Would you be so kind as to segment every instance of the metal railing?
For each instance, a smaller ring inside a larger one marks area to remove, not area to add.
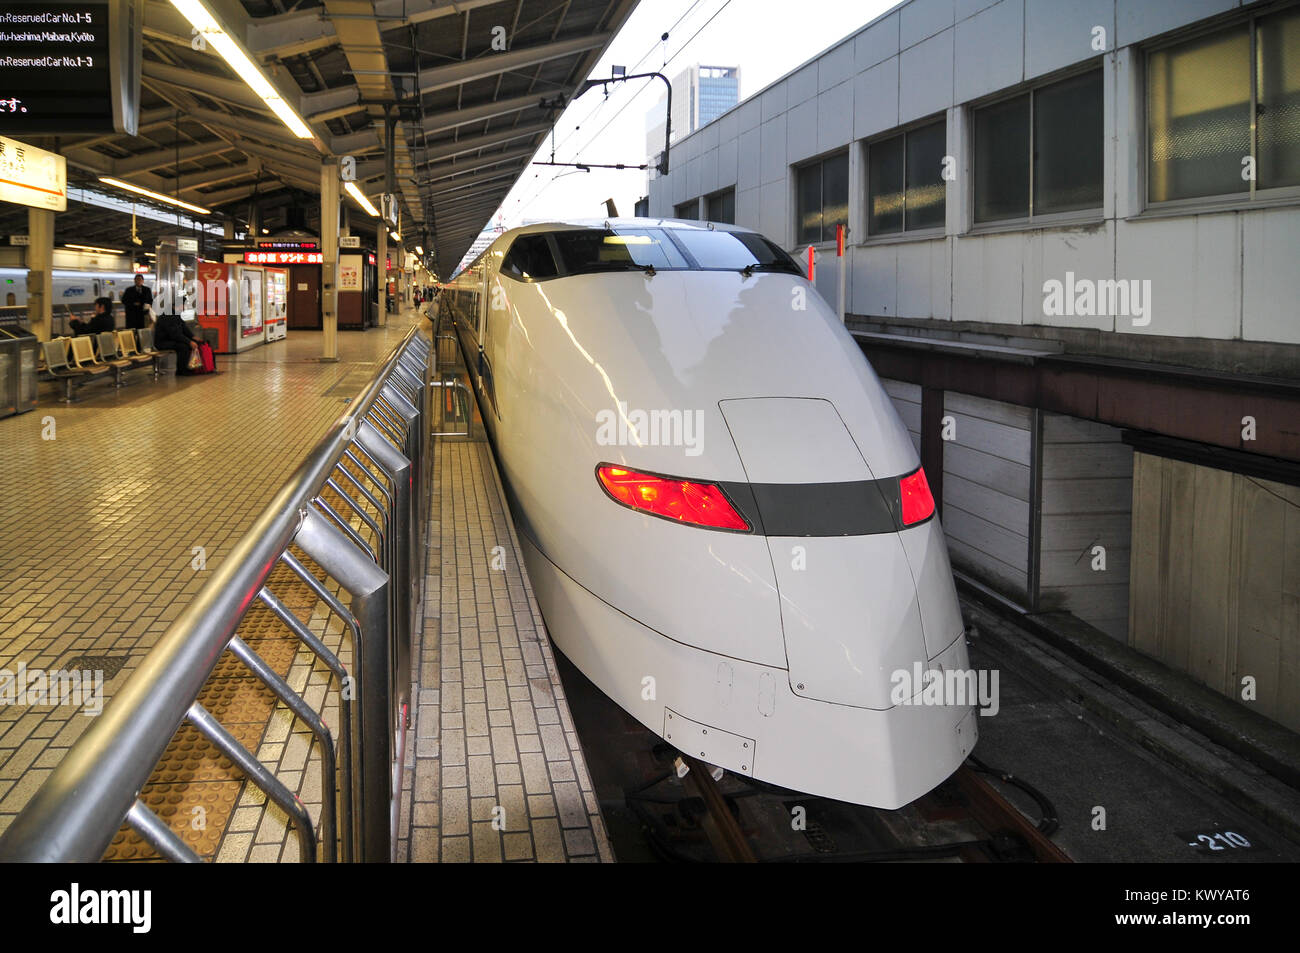
[[[410,701],[412,635],[421,588],[428,450],[431,344],[416,326],[407,333],[372,380],[305,459],[206,584],[0,838],[0,861],[100,861],[124,821],[167,860],[196,861],[200,858],[139,796],[176,731],[187,720],[286,813],[296,833],[300,860],[388,861],[393,858]],[[323,780],[319,855],[315,825],[302,802],[198,702],[200,694],[227,648],[309,728],[319,744]],[[267,607],[323,663],[340,685],[340,728],[337,749],[328,727],[310,705],[236,634],[242,620],[256,601]],[[352,641],[352,673],[267,585],[276,564],[284,565],[341,620]],[[304,553],[340,587],[347,605],[290,551],[290,545]],[[327,493],[346,506],[347,515],[326,499]],[[358,530],[367,527],[373,546]]]
[[[430,383],[432,387],[439,388],[437,409],[433,416],[435,429],[431,435],[437,437],[470,436],[472,424],[472,395],[463,380],[457,366],[460,365],[460,342],[452,329],[444,330],[444,312],[440,307],[437,314],[429,317],[434,327],[434,371]]]

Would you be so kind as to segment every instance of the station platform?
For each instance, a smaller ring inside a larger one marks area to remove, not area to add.
[[[339,335],[339,362],[320,362],[320,332],[293,332],[287,340],[219,359],[215,377],[153,379],[141,372],[129,386],[87,385],[71,405],[44,389],[36,411],[0,421],[0,472],[17,492],[0,517],[0,673],[92,669],[104,672],[101,695],[85,705],[0,703],[0,830],[1,834],[197,593],[278,490],[403,336],[423,315],[410,309],[379,328]],[[599,861],[613,858],[537,606],[527,582],[488,446],[480,435],[436,439],[428,509],[428,554],[422,629],[414,632],[411,726],[405,754],[396,859],[416,861]],[[179,730],[140,797],[205,861],[295,862],[302,853],[287,816],[188,724]],[[318,818],[323,789],[319,744],[308,729],[228,652],[198,700],[295,793],[312,817]],[[329,672],[266,608],[253,605],[239,635],[331,724],[340,724],[336,692],[328,692]],[[342,625],[299,579],[277,566],[267,584],[345,662],[350,660]],[[124,827],[105,855],[106,860],[139,862],[159,859],[137,834]]]

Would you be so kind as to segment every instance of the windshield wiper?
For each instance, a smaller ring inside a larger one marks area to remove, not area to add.
[[[751,277],[755,272],[801,274],[796,270],[790,269],[790,267],[778,262],[753,262],[740,269],[740,274],[746,278]]]

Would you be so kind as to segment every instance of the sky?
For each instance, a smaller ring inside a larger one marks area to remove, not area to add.
[[[591,74],[591,78],[610,76],[612,65],[624,65],[629,73],[662,71],[671,79],[690,64],[740,66],[740,101],[748,98],[896,5],[895,0],[686,0],[642,0]],[[640,164],[646,161],[646,114],[657,105],[665,90],[662,82],[651,78],[612,85],[607,99],[598,87],[571,103],[557,122],[554,139],[556,161]],[[504,201],[497,215],[506,229],[528,221],[562,217],[599,217],[605,215],[605,199],[614,198],[619,215],[632,216],[635,201],[646,193],[646,173],[641,170],[579,170],[536,166],[535,161],[550,159],[552,139],[550,135]],[[667,42],[659,40],[664,31],[670,33]]]

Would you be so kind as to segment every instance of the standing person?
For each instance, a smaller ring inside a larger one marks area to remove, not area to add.
[[[169,349],[177,354],[177,376],[184,376],[189,374],[188,366],[191,354],[197,352],[198,343],[184,321],[177,315],[160,315],[156,320],[154,343],[158,350]]]
[[[153,298],[151,289],[144,285],[143,275],[135,274],[133,286],[122,292],[121,298],[125,312],[125,326],[129,329],[141,329],[147,327],[147,314],[145,309],[152,306]]]

